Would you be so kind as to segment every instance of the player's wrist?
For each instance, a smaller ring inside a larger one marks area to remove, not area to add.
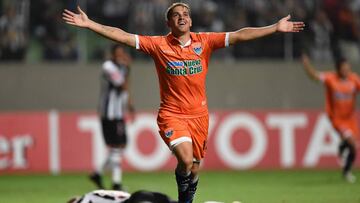
[[[90,19],[87,19],[87,23],[85,23],[85,27],[89,29],[94,30],[96,26],[100,26],[100,24],[99,24],[94,21]]]
[[[274,32],[281,32],[280,25],[279,27],[280,21],[278,21],[278,22],[272,25],[272,26],[274,30]]]

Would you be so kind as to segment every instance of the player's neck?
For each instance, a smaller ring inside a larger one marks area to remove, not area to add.
[[[174,37],[178,40],[181,45],[183,45],[187,43],[190,39],[190,32],[185,32],[187,33],[172,33]]]
[[[342,74],[338,72],[337,71],[337,75],[339,79],[343,80],[347,80],[348,76],[348,74],[346,75]]]
[[[348,77],[346,76],[338,75],[339,80],[342,81],[347,81],[348,79]]]

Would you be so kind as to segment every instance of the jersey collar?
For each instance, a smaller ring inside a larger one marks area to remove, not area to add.
[[[190,39],[185,45],[181,45],[181,44],[178,39],[173,36],[171,32],[166,36],[166,37],[169,42],[173,44],[179,45],[183,47],[186,47],[191,45],[191,43],[199,41],[197,38],[196,34],[192,32],[190,32]]]

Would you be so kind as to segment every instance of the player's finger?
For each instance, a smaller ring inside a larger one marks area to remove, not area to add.
[[[297,24],[293,24],[294,29],[295,28],[300,28],[304,26]]]
[[[283,19],[287,21],[288,20],[292,17],[291,16],[289,13],[287,16],[283,18]]]
[[[303,22],[293,22],[293,25],[297,27],[305,27],[305,23]]]
[[[63,17],[63,21],[64,20],[67,22],[73,22],[75,21],[71,18]]]
[[[64,13],[66,13],[73,16],[76,15],[76,14],[69,10],[65,9],[64,8]]]
[[[72,25],[77,25],[73,22],[70,22],[66,21],[65,23]]]
[[[293,29],[293,32],[299,32],[303,30],[304,29]]]
[[[81,10],[80,6],[77,6],[77,8],[79,12],[79,13],[84,14],[85,14],[83,10],[82,12],[82,8]]]
[[[305,25],[305,23],[301,21],[296,21],[292,23],[295,23],[293,24],[301,25]]]
[[[302,26],[293,26],[293,29],[302,30],[305,28]]]
[[[299,29],[303,30],[304,28],[304,26],[294,26],[293,25],[294,29]]]
[[[64,16],[62,17],[72,18],[74,17],[66,13],[61,14]]]

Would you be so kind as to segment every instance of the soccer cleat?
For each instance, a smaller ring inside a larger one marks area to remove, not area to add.
[[[101,175],[97,173],[94,173],[90,175],[89,178],[96,186],[98,189],[104,189],[103,182],[102,184],[102,179]]]
[[[351,183],[355,183],[356,181],[356,176],[355,176],[350,172],[348,172],[344,174],[344,177],[347,182]]]

